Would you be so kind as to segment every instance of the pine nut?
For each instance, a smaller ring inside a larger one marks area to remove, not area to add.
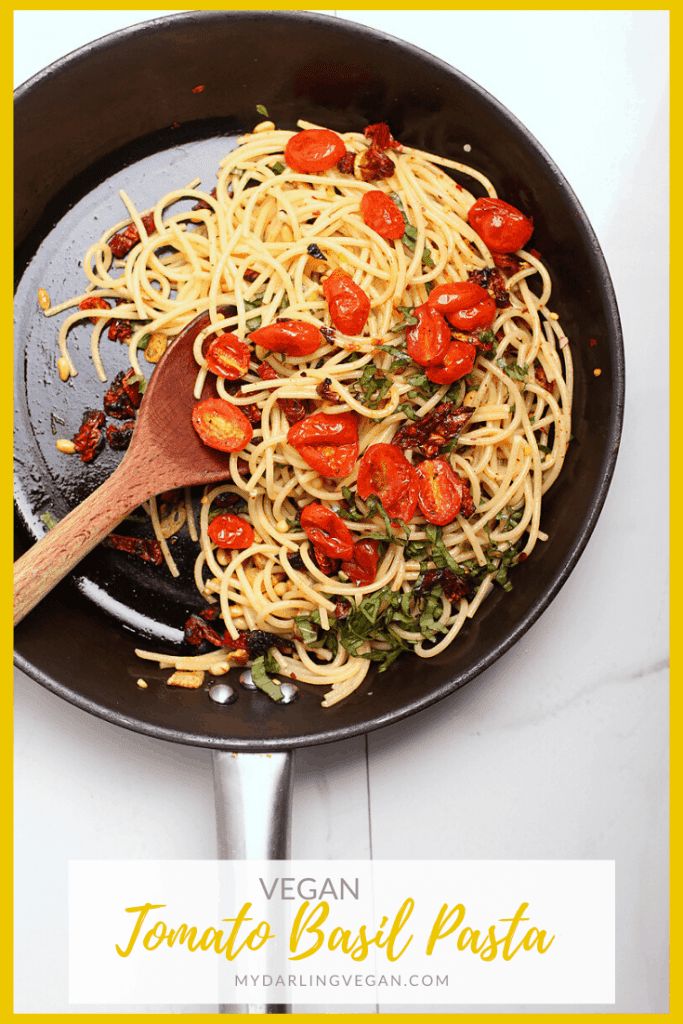
[[[220,676],[226,674],[229,670],[229,665],[227,661],[225,662],[218,662],[210,666],[209,669],[210,674],[216,676]]]
[[[275,126],[273,122],[269,120],[266,120],[256,125],[253,130],[253,134],[274,130]]]
[[[74,442],[68,439],[60,439],[56,441],[56,446],[57,450],[63,453],[69,454],[73,454],[76,450]]]
[[[144,351],[145,358],[148,362],[156,364],[164,353],[166,349],[168,340],[167,336],[162,332],[153,332],[150,337],[147,345]]]
[[[63,357],[60,357],[57,362],[57,365],[60,378],[63,381],[68,381],[70,374],[69,364],[67,359]]]
[[[38,292],[38,302],[41,309],[45,310],[50,307],[50,299],[48,294],[45,289],[39,287]]]
[[[278,520],[276,527],[277,532],[283,534],[289,532],[289,526],[286,520]]]
[[[144,689],[148,688],[148,684],[147,683],[144,679],[140,678],[137,681],[137,686],[142,689]]]
[[[216,554],[216,559],[221,566],[227,566],[231,560],[227,550],[219,548]]]
[[[285,582],[282,582],[275,585],[274,591],[277,596],[282,597],[286,593],[289,588],[289,584]]]

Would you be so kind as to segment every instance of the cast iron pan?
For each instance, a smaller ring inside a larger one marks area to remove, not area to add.
[[[165,686],[166,673],[136,659],[134,647],[173,650],[188,613],[203,606],[190,579],[193,553],[180,539],[174,548],[182,582],[138,560],[100,547],[23,622],[16,632],[16,662],[26,673],[69,701],[112,722],[161,738],[220,749],[275,750],[339,739],[383,726],[424,708],[472,679],[499,658],[542,613],[569,575],[589,537],[606,496],[617,453],[623,405],[624,371],[619,319],[609,275],[592,229],[566,181],[532,136],[491,96],[443,62],[405,43],[347,22],[310,14],[220,11],[179,14],[108,36],[51,65],[16,92],[16,497],[19,551],[46,530],[40,515],[62,516],[110,474],[117,455],[108,451],[89,467],[55,452],[55,438],[73,436],[85,408],[101,408],[104,390],[88,360],[88,329],[72,332],[70,346],[80,374],[66,387],[56,377],[58,320],[43,318],[35,300],[38,287],[45,287],[54,302],[82,292],[81,256],[104,228],[126,216],[117,194],[123,186],[140,209],[200,174],[203,188],[212,189],[219,159],[259,118],[255,105],[263,104],[278,127],[293,128],[301,117],[344,132],[384,119],[401,142],[473,164],[493,180],[500,195],[534,217],[534,245],[553,272],[553,304],[573,345],[576,373],[573,439],[562,475],[546,499],[542,525],[552,538],[514,571],[512,593],[495,590],[449,650],[427,662],[405,655],[385,674],[371,673],[356,693],[332,709],[321,709],[322,688],[302,684],[299,702],[279,707],[262,694],[243,692],[231,707],[213,705],[205,688],[186,692]],[[110,379],[127,364],[126,347],[106,341],[102,348]],[[146,691],[134,685],[140,674],[150,683]]]

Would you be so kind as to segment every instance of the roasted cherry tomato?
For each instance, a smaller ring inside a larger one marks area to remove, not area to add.
[[[206,353],[206,359],[209,370],[219,376],[229,380],[236,380],[245,375],[249,368],[250,354],[249,348],[240,338],[233,334],[225,333],[219,335],[211,341]]]
[[[293,446],[305,461],[322,475],[331,478],[344,478],[350,474],[357,459],[359,450],[358,441],[358,430],[356,417],[351,413],[332,415],[316,413],[294,424],[289,430],[287,436],[288,443]]]
[[[418,479],[418,502],[420,510],[428,522],[437,525],[445,525],[453,521],[460,508],[461,502],[461,488],[460,481],[447,461],[440,459],[431,459],[418,464],[415,468]]]
[[[515,252],[527,243],[533,233],[533,221],[512,205],[499,199],[485,198],[476,201],[470,209],[468,215],[469,223],[480,236],[492,253],[506,253]]]
[[[287,437],[288,443],[296,448],[303,444],[312,445],[340,445],[356,443],[358,439],[358,426],[356,416],[352,413],[344,413],[336,415],[328,415],[324,413],[316,413],[293,425],[289,430]]]
[[[203,400],[194,406],[192,413],[192,424],[202,440],[207,446],[223,451],[234,452],[243,450],[251,439],[253,432],[252,425],[240,409],[223,399],[213,398]]]
[[[457,329],[465,331],[484,330],[491,326],[497,314],[497,309],[495,301],[487,292],[485,298],[473,306],[459,310],[455,312],[447,313],[447,319]]]
[[[408,355],[421,366],[426,366],[441,363],[447,351],[451,336],[451,332],[443,316],[432,306],[427,304],[415,308],[412,313],[417,317],[418,323],[409,327],[406,331],[407,349]]]
[[[292,320],[286,320],[261,327],[249,334],[249,340],[258,345],[271,351],[282,352],[291,356],[308,356],[317,350],[323,343],[323,337],[318,329],[312,324],[304,321]]]
[[[449,346],[442,364],[428,367],[426,373],[429,380],[441,384],[451,384],[465,376],[472,370],[477,354],[477,350],[475,345],[453,339]]]
[[[336,329],[347,335],[356,335],[360,334],[368,319],[371,304],[368,296],[345,272],[337,269],[323,283],[323,294],[328,303],[331,319]]]
[[[471,307],[488,298],[488,292],[480,285],[472,281],[464,282],[450,282],[446,284],[436,286],[429,295],[427,305],[434,307],[442,314],[447,314]]]
[[[228,549],[246,549],[254,543],[254,530],[248,522],[239,516],[229,513],[222,513],[214,518],[208,526],[208,533],[210,538],[218,547]]]
[[[344,520],[330,509],[317,501],[304,507],[301,513],[301,526],[316,549],[320,549],[325,554],[332,558],[350,559],[353,553],[354,545],[353,537]]]
[[[380,190],[371,190],[364,194],[360,204],[361,215],[365,224],[382,237],[388,239],[397,239],[402,238],[405,231],[405,221],[395,202],[384,192]]]
[[[361,540],[354,543],[353,552],[351,558],[342,562],[341,569],[355,586],[363,586],[371,584],[376,578],[379,555],[379,540]]]
[[[285,147],[284,155],[287,165],[294,171],[300,173],[313,173],[329,169],[336,165],[346,151],[345,144],[337,134],[327,129],[306,129],[291,137]]]
[[[385,510],[389,516],[408,522],[414,514],[417,503],[417,483],[413,468],[401,450],[395,445],[381,443],[370,446],[361,459],[357,484],[358,495],[365,500],[371,493],[380,499]]]

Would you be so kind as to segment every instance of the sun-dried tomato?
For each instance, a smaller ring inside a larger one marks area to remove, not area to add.
[[[208,210],[212,211],[213,207],[209,203],[204,200],[199,200],[192,208],[193,211],[204,210]],[[215,188],[209,193],[211,197],[216,198],[216,188]]]
[[[130,419],[135,416],[135,412],[141,403],[142,397],[139,390],[139,381],[133,379],[138,375],[131,369],[126,372],[122,371],[118,374],[113,383],[104,396],[104,409],[107,414],[117,419]]]
[[[363,181],[369,182],[391,177],[394,173],[395,167],[393,161],[385,154],[376,149],[371,147],[361,157],[359,164],[361,177]]]
[[[218,617],[220,609],[218,605],[210,605],[199,613],[202,618],[208,621],[212,621]]]
[[[456,408],[453,403],[442,403],[433,412],[422,418],[404,425],[393,438],[391,443],[404,451],[411,449],[428,458],[434,457],[442,446],[458,436],[471,417],[474,409],[462,405]]]
[[[461,489],[461,502],[459,514],[465,518],[469,518],[477,510],[468,484],[467,478],[455,474]]]
[[[163,564],[163,558],[160,541],[123,536],[115,534],[111,534],[102,541],[103,546],[111,547],[135,555],[143,560],[159,565]]]
[[[535,378],[538,384],[550,393],[554,393],[555,387],[555,382],[549,382],[541,364],[536,364],[534,371]]]
[[[104,413],[96,410],[86,410],[79,430],[73,439],[76,451],[80,454],[82,462],[91,462],[104,444],[104,434],[102,429],[105,422]]]
[[[520,268],[522,263],[521,259],[512,253],[492,253],[492,258],[495,266],[500,269],[505,270],[509,270],[516,273]],[[535,250],[529,250],[533,253]]]
[[[227,630],[222,639],[222,645],[234,650],[246,650],[251,658],[256,658],[267,653],[273,646],[285,654],[292,654],[293,644],[288,639],[272,633],[260,630],[249,631],[245,630],[240,630],[237,638],[233,638]]]
[[[109,239],[109,246],[114,257],[117,258],[122,258],[129,253],[132,249],[140,240],[140,235],[136,225],[132,223]],[[150,213],[141,218],[144,227],[147,233],[151,234],[155,232],[154,216]]]
[[[112,424],[107,427],[106,432],[106,437],[109,447],[115,450],[124,450],[129,447],[132,437],[135,424],[135,419],[125,421],[120,424]]]
[[[348,616],[352,609],[351,602],[342,597],[338,597],[336,602],[334,615],[337,620],[345,620]]]
[[[327,377],[316,387],[316,392],[320,398],[332,404],[340,404],[341,400],[338,394],[331,388],[331,378]]]
[[[448,567],[428,570],[421,579],[416,590],[417,597],[437,586],[441,586],[444,596],[451,602],[464,598],[469,599],[473,593],[473,588],[466,578],[458,575]]]
[[[78,307],[81,312],[89,309],[100,309],[109,310],[111,307],[108,301],[102,297],[90,296],[83,300]],[[91,315],[90,319],[92,323],[96,325],[102,318]]]
[[[383,151],[391,148],[399,152],[403,149],[402,145],[393,137],[387,124],[382,122],[376,124],[366,126],[364,130],[365,137],[371,139],[371,147]]]
[[[277,403],[284,413],[290,426],[306,418],[309,414],[310,410],[308,402],[304,400],[292,399],[278,399]],[[271,380],[278,379],[278,373],[266,362],[262,362],[257,371],[262,380]]]
[[[204,618],[196,615],[191,615],[185,623],[184,632],[184,639],[194,646],[198,646],[204,640],[218,647],[223,647],[223,640],[220,634],[215,631],[212,627],[208,625]]]
[[[318,547],[314,545],[312,551],[312,561],[325,576],[330,576],[335,575],[339,567],[340,561],[329,556]]]
[[[337,164],[337,170],[343,174],[353,174],[355,158],[356,154],[351,151],[347,151]]]
[[[122,343],[128,342],[132,334],[132,322],[129,320],[124,320],[116,318],[110,321],[108,331],[108,338],[111,340],[116,340]],[[121,298],[114,300],[116,306],[127,304],[129,300]]]
[[[492,295],[498,308],[506,308],[510,306],[509,294],[505,287],[505,281],[499,270],[487,267],[471,272],[469,275],[468,280],[477,284],[488,290]]]

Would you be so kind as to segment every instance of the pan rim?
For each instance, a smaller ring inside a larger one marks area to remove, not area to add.
[[[561,563],[542,595],[504,638],[496,640],[466,673],[458,675],[428,694],[420,694],[399,709],[381,712],[355,725],[340,727],[328,726],[302,736],[251,739],[218,737],[154,724],[98,704],[44,672],[19,650],[15,650],[15,665],[30,677],[72,704],[113,724],[160,739],[213,749],[241,750],[284,750],[300,746],[321,744],[360,735],[397,722],[435,703],[481,674],[511,648],[545,611],[573,571],[590,538],[605,502],[617,459],[623,419],[625,395],[625,363],[621,325],[612,281],[598,241],[582,206],[561,171],[529,130],[496,98],[448,63],[410,43],[382,31],[372,29],[354,22],[306,12],[205,11],[179,13],[152,19],[106,35],[75,50],[49,65],[15,90],[15,105],[70,67],[88,58],[93,51],[104,51],[133,37],[182,23],[241,21],[268,21],[307,22],[348,31],[375,41],[388,40],[408,55],[430,63],[491,106],[524,140],[545,165],[549,174],[575,213],[594,275],[598,280],[609,332],[608,340],[614,364],[610,416],[606,431],[605,451],[587,510]]]

